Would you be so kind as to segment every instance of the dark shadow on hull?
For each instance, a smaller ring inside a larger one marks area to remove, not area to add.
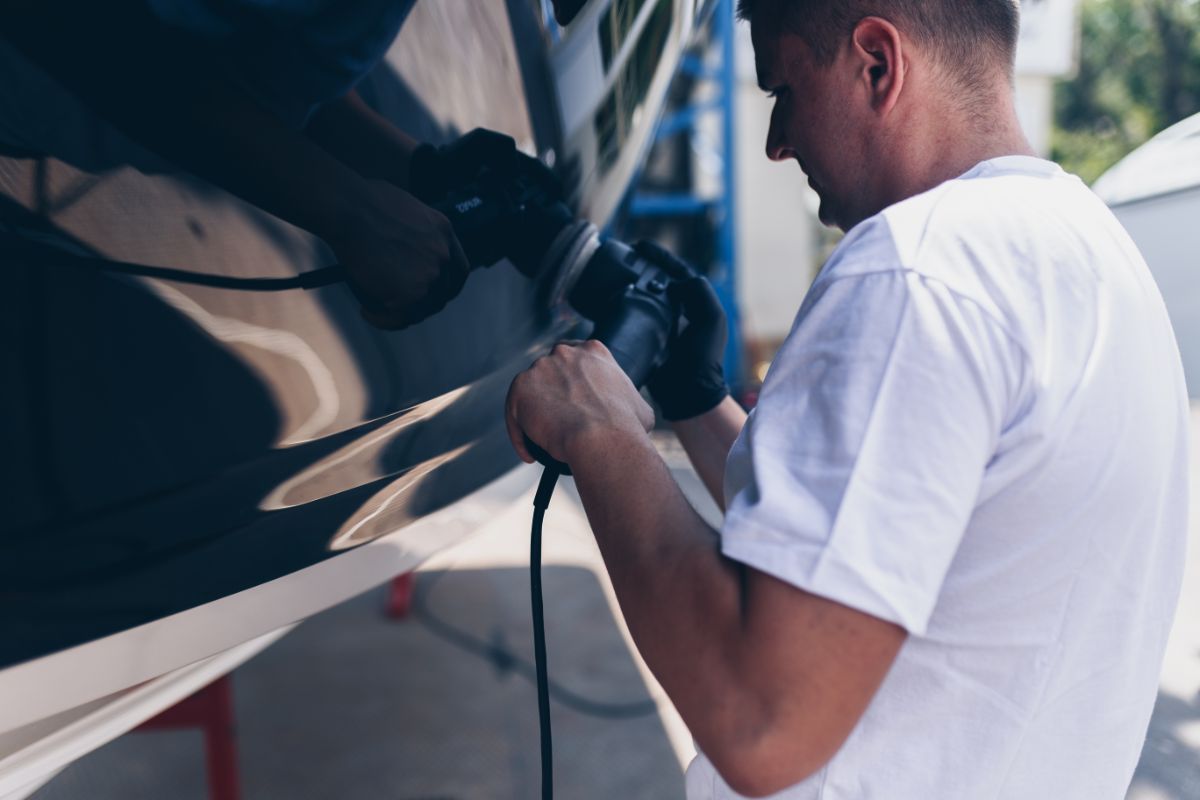
[[[115,130],[0,41],[0,111],[12,112],[0,125],[0,235],[41,244],[37,258],[0,248],[0,317],[6,322],[0,362],[7,390],[0,399],[0,437],[10,448],[0,478],[6,488],[6,515],[0,519],[0,668],[173,614],[300,570],[445,507],[506,472],[517,463],[504,433],[501,407],[510,377],[573,323],[535,305],[533,288],[507,264],[479,272],[445,312],[405,332],[389,333],[368,328],[347,288],[291,289],[252,297],[234,284],[196,287],[87,268],[107,258],[230,279],[288,280],[329,263],[329,254],[317,240],[175,169]],[[398,75],[381,65],[363,87],[379,108],[425,140],[446,140],[459,132],[442,128]],[[310,435],[295,437],[296,415],[315,414],[312,381],[271,349],[273,336],[295,342],[325,368],[338,413]],[[182,211],[139,207],[143,192],[169,200]],[[61,223],[82,216],[99,243]],[[373,519],[347,536],[347,524],[360,516]]]

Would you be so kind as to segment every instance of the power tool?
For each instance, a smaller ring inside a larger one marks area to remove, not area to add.
[[[542,163],[518,151],[512,138],[481,128],[444,147],[414,154],[415,194],[448,218],[473,268],[490,266],[506,258],[524,275],[535,282],[548,306],[565,302],[594,324],[592,337],[604,343],[633,384],[640,388],[666,358],[668,343],[682,312],[668,290],[675,276],[638,254],[634,248],[614,239],[603,239],[592,222],[576,219],[564,201],[557,179]],[[421,179],[421,160],[437,159],[451,168],[426,171],[447,174],[455,164],[465,164],[470,174],[439,181]],[[543,465],[568,475],[570,469],[527,440],[527,448]],[[469,154],[487,150],[486,162],[476,166]]]

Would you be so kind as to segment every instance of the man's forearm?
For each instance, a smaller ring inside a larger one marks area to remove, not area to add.
[[[747,414],[732,398],[728,396],[712,410],[693,418],[671,424],[692,464],[721,510],[725,509],[724,486],[725,465],[730,449],[746,422]]]
[[[345,96],[325,105],[313,116],[306,129],[308,136],[331,154],[366,178],[386,180],[407,190],[409,182],[409,160],[418,143],[368,106],[354,90]]]
[[[602,343],[560,344],[514,380],[505,405],[506,425],[515,449],[531,462],[523,443],[526,435],[572,466],[578,489],[635,644],[675,704],[699,744],[728,783],[740,793],[763,797],[809,777],[833,756],[861,717],[904,641],[903,628],[723,557],[715,534],[688,504],[647,435],[653,414]]]
[[[833,756],[864,712],[905,638],[903,629],[796,588],[722,557],[717,536],[690,507],[647,437],[607,431],[567,453],[581,497],[635,644],[675,705],[699,745],[729,784],[742,793],[760,796],[776,792],[812,774]]]
[[[735,732],[754,703],[743,702],[734,665],[741,646],[742,569],[720,554],[718,536],[689,505],[647,436],[605,434],[579,446],[585,452],[571,458],[577,486],[634,641],[702,747],[715,746],[716,739]]]
[[[140,138],[146,145],[191,172],[278,217],[330,241],[342,236],[365,188],[363,177],[295,130],[289,128],[235,87],[211,87],[190,102],[175,97],[156,119],[145,117],[136,112],[113,121]]]

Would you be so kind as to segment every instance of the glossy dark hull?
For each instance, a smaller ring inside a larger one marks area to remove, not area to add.
[[[4,227],[4,371],[5,510],[0,527],[0,668],[141,624],[272,580],[342,552],[346,521],[369,514],[402,484],[405,500],[356,530],[353,544],[396,529],[468,494],[517,464],[504,438],[500,415],[508,378],[559,332],[548,309],[536,307],[533,288],[506,263],[475,275],[463,295],[433,319],[402,333],[377,332],[364,324],[346,287],[260,291],[131,277],[109,269],[106,259],[171,267],[204,276],[285,278],[328,264],[329,256],[317,240],[208,186],[159,165],[64,95],[47,94],[38,114],[67,113],[82,129],[61,131],[43,152],[12,147],[0,166],[0,222]],[[375,81],[378,102],[410,105],[397,121],[416,131],[429,125],[429,112],[385,66]],[[337,453],[347,454],[325,469],[321,462]]]
[[[472,517],[434,523],[518,465],[503,430],[502,403],[512,376],[556,339],[585,331],[568,309],[546,307],[535,288],[506,262],[472,275],[462,295],[434,317],[404,332],[382,332],[365,325],[350,291],[340,284],[311,290],[279,285],[331,262],[322,242],[174,168],[120,135],[0,40],[0,260],[3,264],[0,427],[4,450],[4,513],[0,517],[0,705],[23,697],[21,713],[0,714],[0,732],[151,678],[301,618],[414,564],[470,531]],[[368,101],[420,139],[441,142],[478,125],[506,131],[527,149],[558,157],[580,212],[605,225],[635,173],[692,18],[691,0],[591,1],[563,39],[555,44],[534,1],[462,2],[419,3],[387,60],[359,88]],[[87,686],[55,695],[39,676],[78,674],[87,662],[106,672]],[[158,635],[175,620],[204,632],[191,649]],[[560,73],[586,56],[601,65],[595,80],[560,80]],[[170,279],[132,276],[122,264],[152,265],[190,273]],[[604,51],[603,31],[631,8],[644,10]],[[330,592],[321,566],[357,552]],[[392,549],[385,566],[371,565],[367,545],[383,538]],[[287,586],[270,600],[281,608],[254,608],[259,588]],[[471,42],[452,65],[444,59],[456,36]],[[320,598],[299,603],[307,579]]]

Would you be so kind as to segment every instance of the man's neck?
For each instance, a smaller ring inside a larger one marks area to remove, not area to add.
[[[885,207],[922,193],[965,173],[987,159],[1013,155],[1036,156],[1017,119],[1010,92],[998,93],[984,120],[960,107],[928,108],[920,118],[907,120],[908,134],[904,138],[904,152],[881,156],[889,159],[891,168],[880,172],[890,180],[882,189]]]

